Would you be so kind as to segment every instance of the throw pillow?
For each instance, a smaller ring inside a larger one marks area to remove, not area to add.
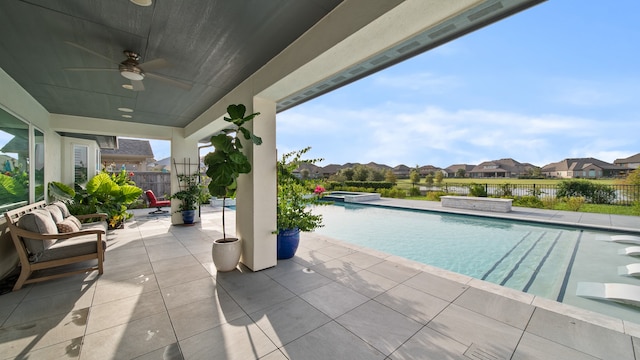
[[[53,219],[56,224],[64,220],[64,216],[60,208],[60,207],[57,206],[53,204],[49,204],[45,208],[51,215]]]
[[[80,230],[80,226],[79,228],[76,223],[70,217],[56,224],[59,233],[63,233],[76,232]]]
[[[77,228],[80,229],[82,228],[82,225],[79,219],[72,215],[70,215],[64,220],[68,220],[74,223]]]
[[[41,234],[57,234],[58,232],[57,227],[49,211],[42,209],[37,209],[22,216],[18,222],[18,227],[33,232]],[[37,254],[42,252],[55,243],[55,240],[47,240],[33,239],[25,237],[24,240],[25,245],[31,254]]]

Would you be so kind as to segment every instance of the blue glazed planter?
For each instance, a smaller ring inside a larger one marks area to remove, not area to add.
[[[277,259],[288,259],[294,256],[299,244],[300,234],[299,228],[292,229],[280,230],[277,236]]]
[[[186,224],[193,224],[194,222],[195,214],[195,210],[184,210],[180,213],[182,213],[183,223]]]

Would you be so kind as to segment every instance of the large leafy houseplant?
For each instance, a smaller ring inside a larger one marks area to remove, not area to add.
[[[247,156],[242,153],[243,146],[240,139],[240,135],[246,140],[251,141],[254,145],[259,145],[263,142],[261,138],[251,133],[248,129],[244,127],[244,124],[254,119],[260,113],[255,113],[245,116],[246,108],[243,104],[236,105],[232,104],[227,107],[227,112],[230,117],[224,117],[224,120],[235,126],[231,128],[222,130],[220,134],[212,136],[210,141],[215,150],[207,154],[204,159],[204,163],[207,167],[206,174],[211,180],[208,186],[209,193],[214,196],[223,198],[222,216],[223,238],[226,239],[225,222],[224,201],[226,198],[234,196],[237,188],[237,180],[240,174],[245,174],[250,172],[252,168],[251,164]]]
[[[108,222],[110,227],[115,228],[119,227],[124,221],[132,217],[132,214],[127,212],[127,205],[131,204],[137,200],[143,192],[141,188],[137,187],[134,182],[130,180],[129,175],[124,169],[119,173],[110,175],[108,172],[101,172],[88,181],[85,188],[77,186],[75,191],[63,184],[54,182],[49,183],[49,195],[61,200],[73,200],[68,206],[71,213],[75,215],[98,213],[106,213]]]

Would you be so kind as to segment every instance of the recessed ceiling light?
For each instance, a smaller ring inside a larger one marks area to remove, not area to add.
[[[120,116],[124,117],[122,118],[132,118],[132,115],[124,114]]]
[[[129,0],[133,3],[139,6],[148,6],[152,5],[152,0]]]
[[[122,87],[129,90],[133,90],[133,86],[130,84],[123,84]]]
[[[117,109],[120,111],[125,112],[132,112],[135,110],[128,108],[122,107]]]

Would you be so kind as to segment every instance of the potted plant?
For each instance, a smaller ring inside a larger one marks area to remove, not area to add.
[[[202,185],[200,185],[198,180],[199,176],[198,174],[182,174],[177,175],[180,185],[181,190],[169,196],[169,199],[175,199],[182,200],[178,210],[182,214],[183,224],[190,225],[194,223],[195,211],[200,204],[207,201],[207,196]]]
[[[222,222],[223,238],[214,241],[212,249],[212,255],[214,263],[218,271],[230,271],[236,268],[241,254],[241,245],[238,238],[227,238],[225,226],[225,203],[226,198],[234,196],[237,188],[237,180],[240,174],[245,174],[250,172],[252,168],[250,161],[241,151],[243,147],[239,135],[259,146],[262,142],[260,137],[256,136],[242,125],[255,118],[260,113],[255,113],[245,116],[246,108],[243,104],[231,105],[227,107],[228,117],[224,117],[225,121],[229,122],[233,127],[224,130],[219,134],[211,137],[211,144],[216,150],[205,155],[204,162],[207,167],[206,173],[211,179],[208,188],[211,195],[223,198],[222,215]]]
[[[126,220],[132,217],[132,214],[127,211],[127,206],[133,203],[139,198],[142,193],[142,189],[136,186],[130,178],[133,174],[123,170],[119,173],[110,175],[106,172],[101,172],[88,181],[85,188],[83,188],[76,184],[76,190],[73,189],[61,183],[53,182],[49,183],[49,195],[54,198],[66,201],[73,201],[68,205],[70,213],[77,215],[99,213],[104,213],[108,214],[107,221],[110,229],[115,229],[123,227]]]
[[[277,258],[286,259],[293,257],[298,247],[301,231],[311,231],[322,226],[322,216],[315,214],[309,209],[309,205],[329,204],[319,200],[325,190],[321,185],[316,186],[312,193],[305,185],[304,181],[294,175],[294,170],[298,169],[302,163],[313,164],[323,159],[300,159],[303,155],[312,148],[308,147],[301,150],[287,153],[277,162],[278,180],[277,205]]]

